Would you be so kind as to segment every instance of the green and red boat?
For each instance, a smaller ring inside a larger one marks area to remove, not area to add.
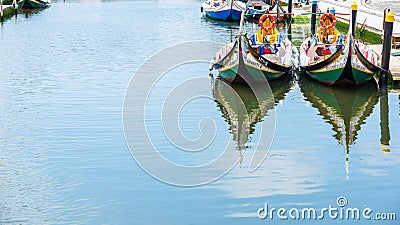
[[[295,52],[291,43],[287,38],[283,38],[275,27],[276,25],[276,18],[268,14],[266,14],[261,17],[259,22],[260,26],[256,33],[252,34],[250,37],[238,35],[235,41],[223,47],[217,52],[216,56],[210,65],[210,69],[218,69],[221,77],[230,83],[245,83],[250,80],[256,81],[267,80],[271,81],[279,78],[286,74],[289,74],[292,70],[295,63],[293,55]]]
[[[350,32],[345,36],[338,31],[335,27],[336,21],[334,14],[326,13],[321,16],[320,22],[321,26],[314,36],[306,39],[302,44],[300,48],[300,69],[308,74],[312,78],[320,82],[330,85],[361,85],[371,80],[379,71],[379,58],[377,54],[366,45],[360,42],[353,37]]]

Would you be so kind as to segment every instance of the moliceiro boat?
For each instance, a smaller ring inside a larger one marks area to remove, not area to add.
[[[215,58],[210,65],[210,69],[218,69],[221,77],[230,83],[246,83],[246,80],[253,80],[257,81],[266,80],[275,80],[285,75],[289,75],[296,63],[294,56],[297,50],[288,39],[283,37],[276,28],[276,18],[270,15],[264,14],[259,21],[260,28],[253,34],[249,38],[247,34],[243,36],[239,34],[235,41],[225,46],[218,51]]]
[[[246,6],[244,2],[237,0],[206,0],[201,6],[201,11],[203,12],[210,18],[223,21],[236,21],[240,20],[242,12],[243,11],[245,10]]]
[[[334,14],[330,13],[326,13],[321,16],[320,21],[321,26],[313,37],[307,38],[302,44],[300,48],[300,69],[308,74],[312,78],[320,82],[330,85],[361,85],[371,80],[379,71],[380,60],[377,54],[364,44],[354,38],[350,32],[346,36],[342,34],[335,28],[336,22],[336,18]]]

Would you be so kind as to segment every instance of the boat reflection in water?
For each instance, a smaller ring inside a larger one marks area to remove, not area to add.
[[[250,135],[254,133],[256,124],[260,122],[264,121],[264,117],[271,115],[273,118],[273,110],[277,102],[283,99],[290,89],[290,78],[284,78],[269,82],[271,91],[264,86],[255,87],[257,94],[257,97],[250,87],[242,84],[228,84],[224,81],[218,78],[212,81],[213,95],[219,109],[222,113],[222,115],[230,125],[230,131],[232,132],[234,141],[237,143],[237,149],[239,153],[239,164],[243,160],[242,156],[248,147],[248,143],[251,139]],[[257,99],[258,95],[263,97],[261,99]]]
[[[373,81],[357,87],[353,86],[343,87],[331,87],[314,81],[304,76],[302,76],[299,81],[300,88],[306,100],[310,102],[312,106],[316,108],[327,122],[333,126],[333,131],[335,131],[334,137],[338,140],[339,144],[343,145],[346,153],[346,172],[349,173],[348,166],[349,146],[353,145],[357,137],[357,132],[361,129],[361,125],[365,123],[366,118],[372,113],[374,106],[379,102],[379,93],[375,83]]]

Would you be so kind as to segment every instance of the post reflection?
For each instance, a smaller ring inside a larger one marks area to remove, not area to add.
[[[389,110],[388,95],[388,91],[386,87],[382,87],[379,92],[380,102],[380,123],[381,137],[380,139],[383,153],[384,152],[390,152],[389,144],[390,142],[389,118]]]
[[[366,119],[372,112],[379,99],[379,94],[375,83],[371,82],[361,86],[353,87],[333,87],[318,83],[303,76],[299,81],[300,88],[307,101],[309,101],[314,108],[318,109],[319,112],[328,123],[332,125],[332,129],[335,133],[333,136],[344,148],[346,156],[346,174],[349,174],[349,168],[348,161],[350,146],[354,144],[362,124],[364,124]]]

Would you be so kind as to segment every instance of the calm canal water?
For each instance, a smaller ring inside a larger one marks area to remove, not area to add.
[[[235,34],[239,26],[209,21],[200,15],[200,1],[107,1],[95,2],[53,3],[51,7],[34,15],[5,21],[1,27],[0,40],[0,224],[172,224],[292,224],[292,219],[281,220],[275,216],[273,221],[257,218],[257,210],[267,203],[270,207],[297,208],[312,207],[319,209],[330,206],[337,207],[338,196],[346,196],[349,207],[370,208],[377,212],[397,212],[397,221],[353,220],[345,221],[351,224],[397,224],[400,216],[400,107],[398,94],[381,95],[373,84],[353,89],[333,89],[302,78],[297,81],[284,80],[271,84],[275,100],[276,127],[274,140],[268,157],[256,172],[250,174],[246,168],[250,155],[244,154],[242,163],[221,179],[207,185],[191,188],[176,187],[160,182],[146,174],[132,158],[124,138],[122,115],[124,96],[131,77],[144,61],[156,52],[174,44],[190,40],[229,41],[231,33]],[[213,100],[198,100],[182,111],[182,130],[190,139],[199,136],[198,123],[205,115],[214,120],[218,130],[218,137],[213,144],[222,147],[226,140],[232,138],[247,146],[246,151],[252,152],[261,125],[269,118],[268,107],[257,103],[253,94],[243,87],[233,87],[246,102],[247,112],[257,115],[243,122],[242,112],[224,110],[222,105],[231,106],[235,103],[224,88],[218,88],[221,81],[210,79],[209,93],[224,102],[218,104]],[[164,93],[189,76],[208,76],[208,64],[198,63],[191,66],[183,66],[170,71],[159,84],[152,97],[151,107],[161,105]],[[169,143],[163,136],[159,121],[159,111],[150,111],[147,120],[152,128],[154,144],[168,147]],[[296,222],[307,224],[344,224],[327,216],[325,220],[300,220]],[[173,153],[166,153],[170,159],[190,163],[191,158],[177,156]],[[216,153],[212,151],[205,151],[199,161],[212,159]],[[240,134],[231,124],[247,126]],[[385,126],[385,112],[388,108],[389,126]],[[390,143],[388,148],[381,147],[381,140]],[[240,149],[230,149],[237,156]],[[388,107],[381,99],[387,98]],[[303,34],[301,29],[294,34]]]

